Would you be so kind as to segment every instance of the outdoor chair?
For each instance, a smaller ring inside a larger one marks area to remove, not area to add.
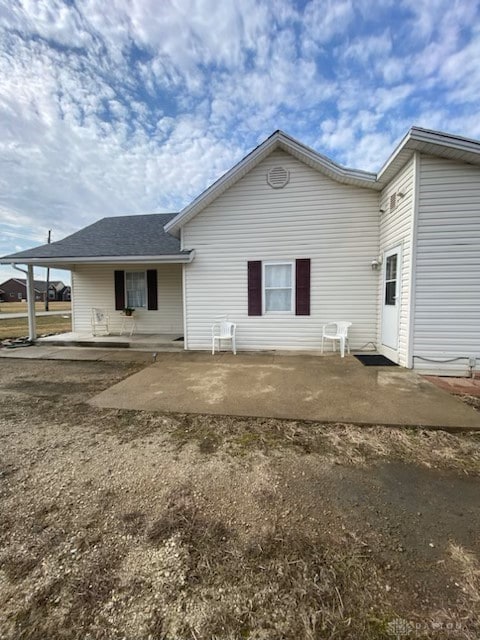
[[[223,316],[219,319],[216,318],[212,327],[212,355],[215,354],[216,343],[218,340],[218,351],[221,351],[221,341],[230,341],[233,354],[236,355],[236,344],[235,340],[236,324],[232,322],[227,321],[226,316]]]
[[[109,335],[109,316],[108,312],[103,309],[99,308],[92,308],[91,312],[92,332],[93,336],[97,336],[99,331],[103,332],[99,335]]]
[[[348,329],[352,326],[352,322],[341,321],[334,322],[324,325],[322,331],[322,340],[321,353],[324,354],[324,340],[331,340],[333,343],[333,351],[336,352],[336,341],[339,341],[341,357],[343,358],[345,354],[345,346],[347,346],[348,353],[350,353],[350,349],[348,335]]]

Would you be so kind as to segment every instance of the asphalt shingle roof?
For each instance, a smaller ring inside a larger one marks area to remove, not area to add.
[[[164,231],[164,225],[172,219],[177,214],[147,214],[104,218],[59,241],[37,247],[3,257],[15,259],[95,257],[110,256],[155,256],[188,253],[180,251],[180,240]]]

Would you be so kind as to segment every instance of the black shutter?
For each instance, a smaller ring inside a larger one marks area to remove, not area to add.
[[[157,269],[147,270],[147,306],[148,310],[158,310],[158,302],[157,273]]]
[[[125,272],[122,270],[114,270],[115,296],[115,310],[123,310],[125,307]]]
[[[248,316],[262,316],[262,261],[248,261]]]
[[[310,263],[310,259],[296,259],[296,315],[310,315],[310,270],[311,272]]]

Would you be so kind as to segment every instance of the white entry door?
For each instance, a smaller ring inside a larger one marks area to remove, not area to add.
[[[382,325],[382,344],[390,349],[397,350],[398,346],[399,320],[400,296],[400,269],[401,251],[399,246],[384,254],[383,282]]]

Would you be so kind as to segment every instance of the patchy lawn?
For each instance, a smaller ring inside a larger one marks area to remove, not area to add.
[[[53,315],[51,316],[37,316],[36,320],[37,332],[38,335],[49,333],[71,332],[71,316],[65,317],[58,315]],[[28,319],[24,318],[14,319],[10,318],[0,319],[0,340],[11,338],[15,338],[28,336]]]
[[[0,303],[0,313],[28,313],[28,306],[26,301],[24,302],[16,302]],[[49,311],[71,311],[71,303],[66,301],[49,301]],[[45,311],[45,302],[35,302],[35,308],[37,312]]]
[[[256,639],[392,638],[409,629],[412,637],[473,639],[480,633],[480,512],[480,435],[375,427],[329,426],[289,421],[151,413],[96,409],[84,402],[95,393],[135,371],[138,366],[115,363],[3,360],[0,372],[0,633],[1,640],[114,639]]]

